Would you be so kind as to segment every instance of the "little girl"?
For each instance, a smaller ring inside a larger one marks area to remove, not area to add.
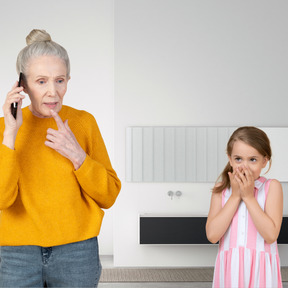
[[[240,287],[271,287],[275,288],[282,287],[280,268],[280,261],[276,242],[281,227],[283,210],[283,194],[281,184],[276,180],[269,180],[259,175],[269,160],[269,171],[271,164],[271,158],[272,154],[269,139],[263,131],[254,127],[240,127],[231,136],[227,145],[228,163],[220,176],[221,181],[216,183],[211,198],[210,210],[207,218],[206,229],[207,238],[213,243],[219,242],[219,250],[216,260],[214,272],[213,287],[225,287],[229,288]]]

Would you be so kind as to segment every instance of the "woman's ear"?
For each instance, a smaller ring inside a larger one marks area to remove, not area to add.
[[[23,86],[23,92],[27,94],[28,94],[26,84],[23,83],[22,88]]]
[[[27,81],[25,75],[24,77],[24,73],[23,75],[22,78],[23,76],[21,83],[22,88],[23,86],[23,92],[27,94],[28,94],[27,91]]]

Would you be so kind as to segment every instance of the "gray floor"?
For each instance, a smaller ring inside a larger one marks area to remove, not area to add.
[[[211,282],[183,282],[179,283],[175,282],[168,282],[162,283],[156,282],[158,283],[99,283],[98,288],[211,288],[212,284]],[[100,256],[103,269],[104,268],[112,268],[113,266],[113,261],[112,257],[108,256]],[[283,284],[283,288],[288,288],[288,282],[284,282]]]
[[[99,283],[98,288],[211,288],[211,282],[171,282],[159,283],[161,282],[153,283],[146,283],[141,282],[137,283]],[[112,268],[113,266],[113,258],[109,256],[100,256],[101,260],[102,267],[105,268]]]
[[[171,282],[169,283],[99,283],[98,288],[211,288],[211,283],[205,282],[187,282],[179,283],[175,282]]]
[[[179,283],[173,282],[175,283],[100,283],[97,288],[148,288],[211,288],[211,283],[205,282],[191,282]],[[288,282],[284,282],[283,284],[283,288],[288,288]]]

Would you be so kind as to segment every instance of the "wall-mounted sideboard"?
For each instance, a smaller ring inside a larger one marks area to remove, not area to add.
[[[139,216],[139,244],[144,244],[211,244],[208,240],[206,236],[205,228],[206,222],[207,217],[201,217],[183,216],[175,217],[171,216],[149,215],[144,214]],[[280,233],[278,239],[278,244],[288,244],[288,217],[283,217],[282,225]]]

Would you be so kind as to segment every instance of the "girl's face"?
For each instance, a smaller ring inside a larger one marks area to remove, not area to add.
[[[58,113],[62,107],[63,98],[67,90],[67,86],[68,82],[66,67],[64,61],[56,56],[42,56],[30,59],[28,64],[28,68],[26,74],[25,73],[26,80],[24,84],[24,92],[28,94],[32,103],[29,107],[32,113],[36,116],[42,118],[51,117],[51,109]]]
[[[268,161],[267,157],[265,157],[256,150],[256,149],[242,141],[236,141],[233,146],[232,152],[229,158],[230,165],[232,166],[234,172],[238,167],[241,171],[245,165],[247,167],[246,168],[250,169],[254,177],[254,180],[258,179],[260,175],[262,170],[266,165]]]

